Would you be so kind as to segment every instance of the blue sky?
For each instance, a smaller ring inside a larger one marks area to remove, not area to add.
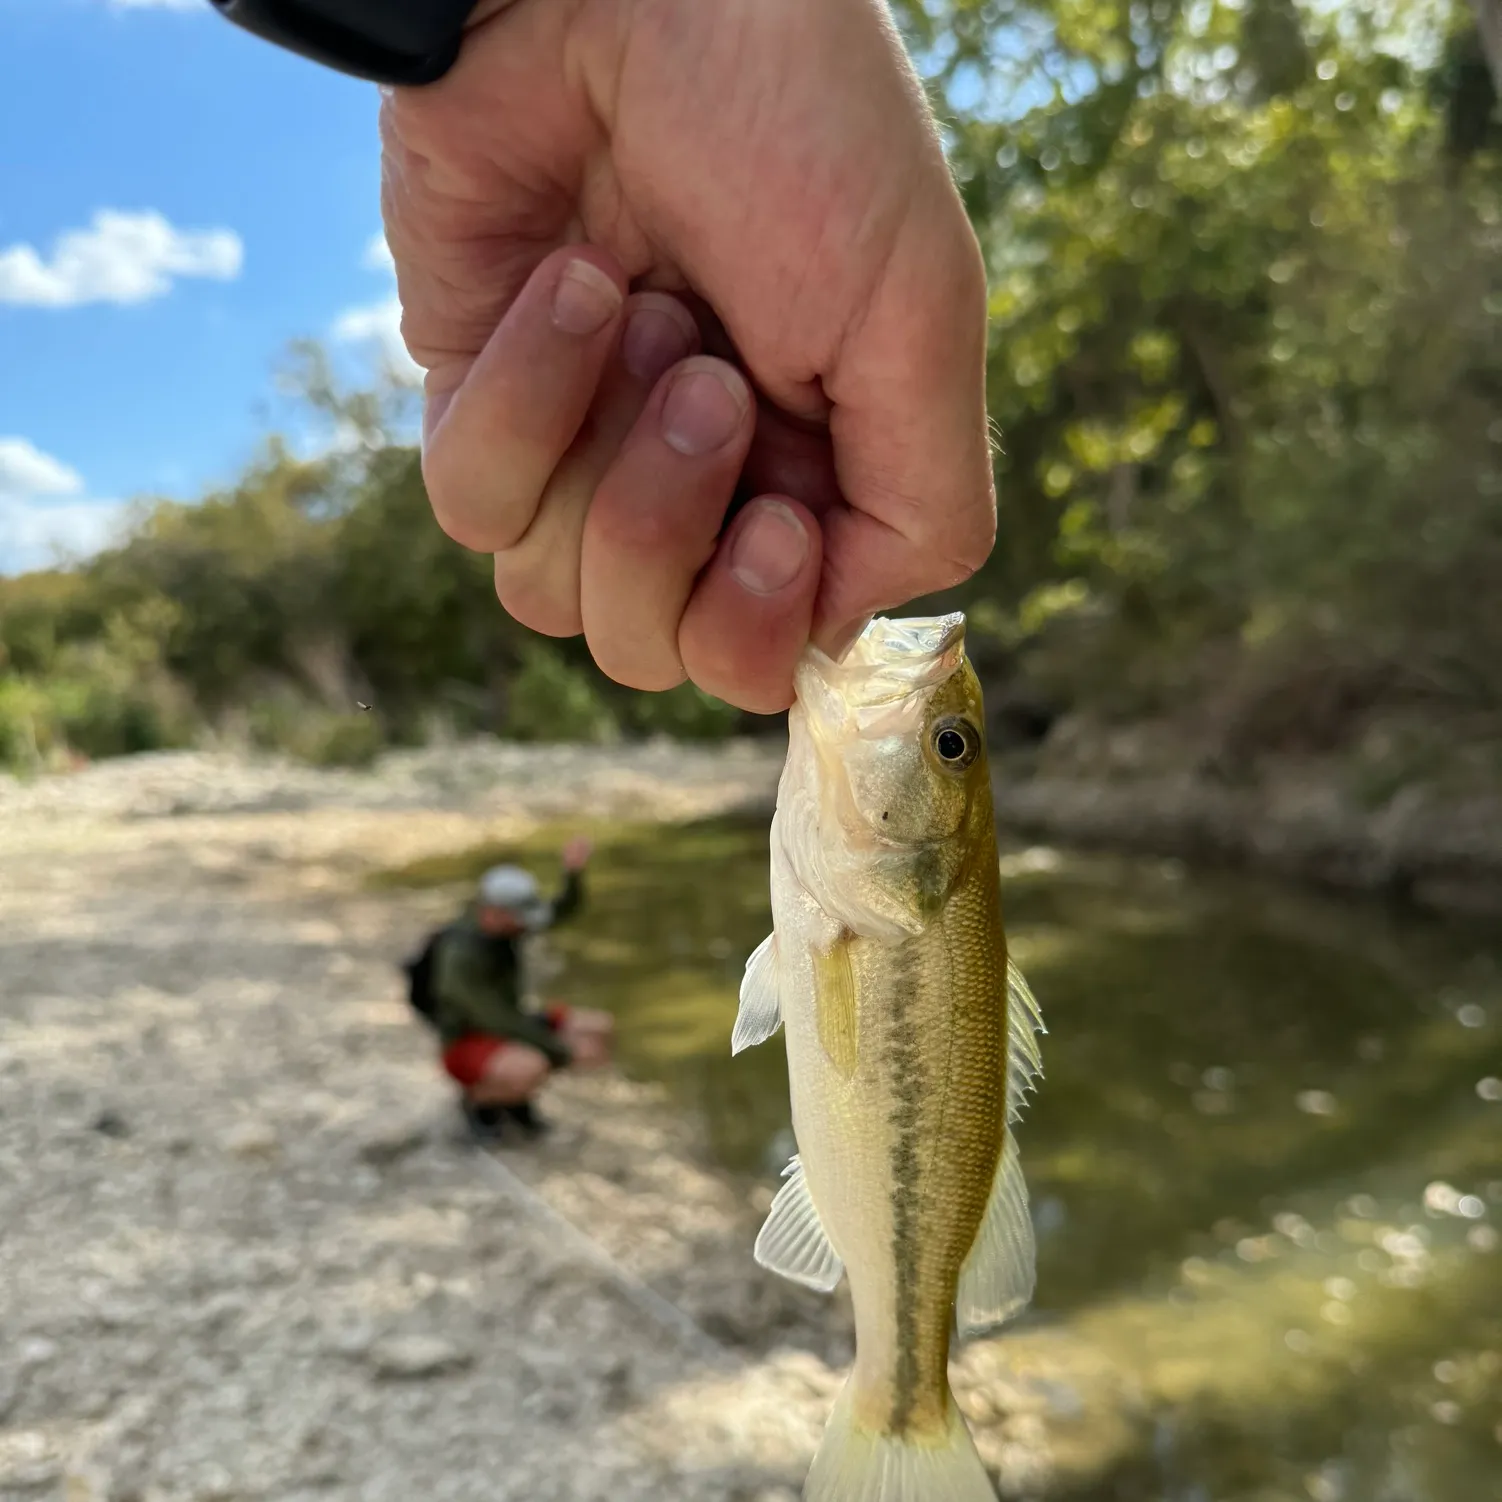
[[[273,385],[288,340],[307,334],[329,339],[356,360],[374,359],[377,342],[395,335],[394,282],[380,259],[375,89],[281,53],[223,22],[204,0],[0,0],[0,572],[45,563],[57,543],[80,549],[98,544],[126,501],[145,494],[190,498],[235,474],[272,428],[295,420]]]

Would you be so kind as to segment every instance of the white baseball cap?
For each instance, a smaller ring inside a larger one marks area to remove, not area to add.
[[[551,905],[542,898],[535,878],[523,868],[511,865],[500,865],[487,870],[482,876],[479,887],[480,905],[503,909],[511,913],[527,928],[540,928],[546,926],[551,917]]]

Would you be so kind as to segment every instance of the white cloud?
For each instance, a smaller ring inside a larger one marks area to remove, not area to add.
[[[362,346],[376,352],[387,361],[398,376],[413,382],[421,382],[423,371],[410,356],[401,334],[402,309],[398,298],[392,297],[377,303],[353,307],[340,314],[333,326],[334,339],[342,343]]]
[[[13,574],[44,567],[69,559],[88,556],[113,541],[126,508],[122,502],[85,497],[83,478],[69,466],[19,437],[0,438],[0,573]]]
[[[0,249],[0,303],[57,308],[99,302],[135,304],[168,294],[176,277],[233,280],[243,266],[243,246],[239,236],[230,230],[185,231],[175,228],[160,213],[99,210],[87,229],[69,231],[59,236],[48,259],[27,243]]]
[[[399,299],[392,297],[377,303],[349,308],[336,319],[334,326],[334,337],[342,342],[361,342],[377,340],[387,347],[403,347],[400,328],[402,311]]]
[[[366,269],[375,271],[394,272],[394,259],[384,234],[380,232],[375,235],[367,245],[361,263]]]
[[[401,334],[401,303],[395,293],[379,301],[350,307],[337,317],[332,327],[332,335],[337,342],[373,349],[386,360],[397,375],[414,383],[421,382],[423,371],[409,356]],[[394,262],[383,234],[377,234],[367,245],[360,262],[365,269],[381,273],[389,280],[394,279]]]
[[[0,437],[0,501],[23,497],[72,495],[83,491],[83,479],[75,470],[40,450],[22,437]]]
[[[116,540],[127,509],[126,503],[107,500],[84,500],[60,503],[12,501],[0,496],[0,574],[14,575],[52,567],[93,556]]]

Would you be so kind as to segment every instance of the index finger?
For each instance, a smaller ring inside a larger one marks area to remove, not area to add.
[[[481,0],[468,24],[466,41],[454,68],[435,85],[384,90],[378,119],[382,151],[381,204],[403,307],[403,336],[415,361],[429,371],[429,395],[453,390],[548,252],[579,236],[573,225],[575,202],[571,188],[596,127],[577,89],[567,88],[564,61],[571,7],[523,6]]]

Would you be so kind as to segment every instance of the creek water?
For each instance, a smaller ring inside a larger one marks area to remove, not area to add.
[[[1018,1131],[1039,1239],[1039,1283],[1032,1308],[998,1346],[1046,1388],[1057,1463],[1046,1497],[1119,1502],[1502,1502],[1502,936],[1491,930],[1162,862],[1016,847],[1002,852],[1008,942],[1043,1005],[1045,1075]],[[730,819],[685,826],[602,829],[586,913],[550,939],[562,965],[548,984],[570,1000],[616,1013],[625,1071],[660,1083],[703,1124],[705,1147],[727,1172],[774,1181],[791,1149],[784,1055],[779,1039],[732,1060],[728,1045],[743,961],[769,927],[765,821]]]

